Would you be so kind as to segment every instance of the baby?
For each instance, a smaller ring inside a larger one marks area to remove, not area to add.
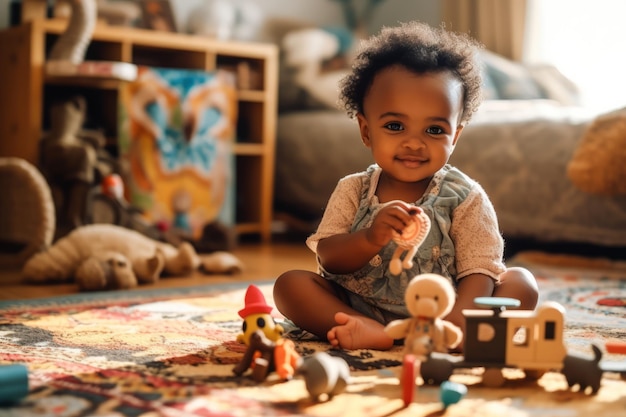
[[[280,312],[299,326],[338,347],[349,349],[367,348],[388,349],[395,343],[384,331],[384,326],[392,320],[410,317],[403,299],[408,282],[419,273],[435,273],[449,278],[456,289],[456,303],[445,319],[464,329],[463,309],[476,308],[473,299],[480,296],[512,297],[521,300],[521,309],[535,309],[538,296],[537,284],[532,274],[523,268],[507,268],[503,261],[504,245],[493,206],[481,186],[448,162],[464,128],[481,102],[481,72],[477,56],[480,46],[469,37],[417,22],[386,28],[363,44],[350,73],[341,82],[340,98],[349,116],[357,118],[362,142],[372,153],[375,163],[365,170],[342,178],[331,195],[317,231],[307,239],[307,245],[316,254],[319,267],[317,272],[298,270],[285,272],[276,279],[273,297]],[[415,216],[429,217],[431,227],[413,258],[410,269],[388,268],[398,244],[392,239],[415,221]]]

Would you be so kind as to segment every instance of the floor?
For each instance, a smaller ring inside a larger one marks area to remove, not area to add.
[[[150,288],[158,288],[201,285],[209,283],[216,283],[257,280],[268,280],[276,277],[286,270],[295,269],[301,269],[314,270],[316,267],[314,254],[305,245],[303,240],[296,242],[280,242],[269,244],[242,243],[231,252],[241,260],[245,267],[244,271],[235,275],[208,275],[197,272],[188,277],[171,277],[162,279],[155,284],[150,285]],[[24,285],[20,283],[18,270],[5,271],[0,271],[0,300],[10,300],[47,297],[76,293],[78,288],[71,283],[50,285]],[[141,289],[148,287],[143,285]]]
[[[157,288],[203,285],[209,283],[247,282],[253,280],[266,280],[275,278],[285,271],[292,269],[316,270],[315,255],[304,245],[305,235],[297,235],[287,238],[275,238],[273,243],[241,243],[231,252],[241,260],[245,267],[244,271],[235,275],[209,275],[198,272],[188,277],[174,277],[164,278],[148,287]],[[626,271],[626,259],[621,251],[619,256],[607,256],[606,251],[602,252],[604,256],[596,258],[593,253],[588,250],[583,251],[566,248],[548,248],[540,247],[535,243],[516,246],[509,241],[509,250],[513,247],[517,250],[532,249],[541,251],[545,254],[552,252],[566,253],[566,256],[540,256],[538,260],[536,253],[533,259],[543,264],[553,264],[564,266],[611,270]],[[78,292],[77,286],[72,283],[48,285],[24,285],[20,283],[19,270],[13,270],[9,271],[0,269],[0,300],[11,300],[46,297],[70,294]],[[145,289],[149,286],[142,286],[138,289]],[[587,256],[580,258],[581,252]]]

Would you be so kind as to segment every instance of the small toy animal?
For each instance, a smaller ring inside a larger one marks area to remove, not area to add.
[[[427,236],[431,225],[429,217],[421,210],[411,217],[412,222],[403,229],[401,233],[394,232],[393,240],[397,245],[389,265],[390,272],[395,275],[399,275],[403,269],[410,269],[413,265],[413,259],[419,247]],[[404,253],[404,258],[401,257]]]
[[[295,374],[304,376],[306,389],[314,401],[319,401],[322,396],[326,395],[329,401],[335,395],[344,392],[350,381],[350,372],[348,364],[341,358],[332,356],[325,352],[318,352],[313,355],[305,358],[297,370]]]
[[[389,322],[385,328],[386,333],[394,339],[405,339],[405,352],[417,355],[424,359],[428,357],[432,351],[443,352],[455,347],[460,343],[462,336],[461,330],[453,324],[441,318],[447,315],[453,307],[456,295],[453,286],[447,278],[436,274],[429,273],[416,276],[409,282],[405,294],[407,308],[412,317],[405,319],[400,319]]]
[[[251,336],[255,331],[260,330],[264,333],[265,337],[272,341],[276,341],[280,339],[284,331],[282,326],[276,323],[274,319],[270,314],[274,308],[267,304],[264,296],[260,289],[254,285],[249,285],[245,295],[245,307],[238,312],[239,316],[244,319],[242,326],[242,333],[237,336],[237,341],[244,344],[249,345]]]
[[[262,330],[255,330],[250,336],[248,347],[240,363],[233,368],[234,373],[239,376],[243,374],[249,368],[253,368],[252,377],[257,382],[261,382],[266,379],[268,375],[271,371],[275,371],[281,379],[288,380],[292,378],[301,363],[301,357],[296,351],[294,342],[290,340],[281,338],[276,341],[272,341],[266,337]]]
[[[585,392],[587,388],[591,388],[591,393],[596,394],[600,388],[603,371],[599,365],[602,355],[600,348],[592,344],[591,346],[594,354],[594,358],[575,353],[568,353],[565,357],[561,372],[565,377],[568,385],[571,389],[574,385],[579,385],[580,392]]]

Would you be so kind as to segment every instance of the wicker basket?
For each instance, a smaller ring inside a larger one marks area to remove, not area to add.
[[[52,243],[55,229],[55,209],[50,189],[44,177],[36,167],[23,159],[10,157],[0,157],[0,191],[2,195],[0,209],[0,268],[15,267],[21,267],[30,256],[37,252],[46,248]]]

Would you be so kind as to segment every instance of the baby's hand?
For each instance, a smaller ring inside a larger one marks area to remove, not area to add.
[[[401,234],[404,228],[412,222],[411,216],[416,216],[422,213],[422,209],[399,200],[395,200],[388,203],[378,212],[366,234],[368,241],[371,243],[382,247],[389,243],[396,234]]]

